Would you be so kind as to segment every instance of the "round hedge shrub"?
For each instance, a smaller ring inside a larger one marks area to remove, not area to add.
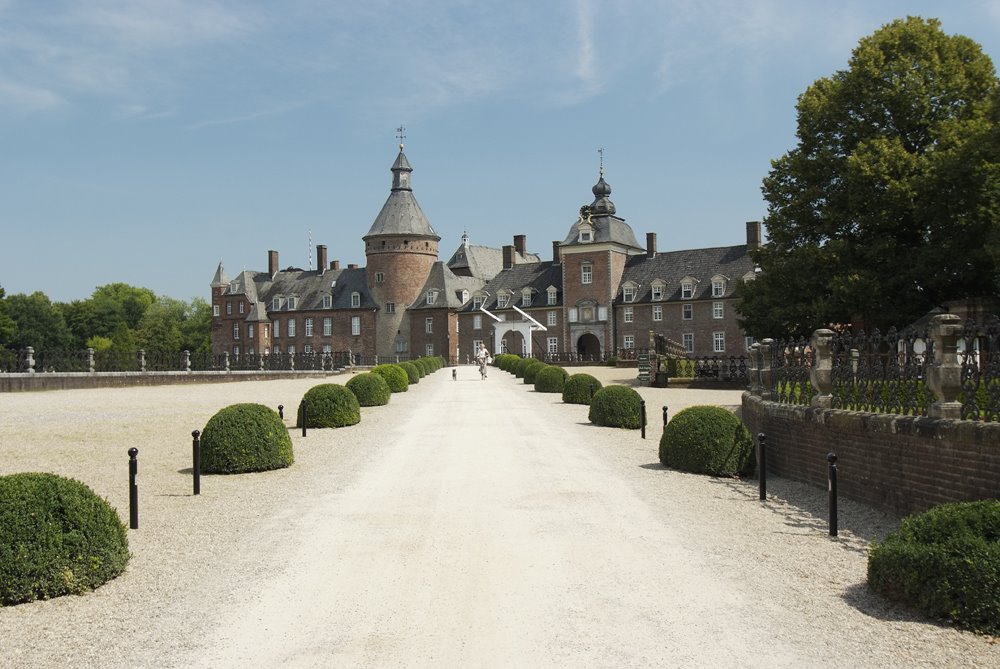
[[[505,366],[504,370],[511,374],[515,374],[518,363],[522,360],[521,356],[514,354],[504,354],[508,356],[505,360]]]
[[[593,394],[594,394],[602,388],[601,382],[593,376],[585,373],[577,373],[568,377],[563,388],[562,395],[563,402],[566,403],[589,405]]]
[[[532,358],[528,365],[526,365],[524,369],[523,382],[529,385],[534,385],[535,379],[538,372],[542,369],[547,366],[544,362]]]
[[[354,393],[344,386],[330,383],[314,386],[307,391],[303,398],[307,404],[307,428],[317,428],[343,427],[360,423],[360,405]],[[302,427],[302,416],[300,411],[297,415],[296,427]]]
[[[535,388],[536,392],[549,393],[562,393],[569,373],[561,367],[553,365],[548,365],[537,372],[535,379]]]
[[[513,363],[516,356],[508,353],[503,353],[498,355],[494,359],[494,365],[504,371],[510,371],[510,368]]]
[[[898,530],[870,548],[868,564],[868,582],[871,589],[890,599],[908,604],[934,618],[947,619],[966,629],[993,635],[1000,635],[1000,499],[939,505],[921,514],[904,518]]]
[[[355,395],[360,407],[379,406],[388,404],[391,392],[384,378],[380,375],[367,372],[357,374],[345,383],[346,387]]]
[[[220,410],[208,422],[201,433],[200,442],[201,447],[200,464],[203,473],[225,474],[264,471],[287,467],[293,462],[292,442],[283,421],[273,409],[260,404],[246,403],[231,405]]]
[[[409,384],[414,384],[418,383],[421,377],[427,375],[427,368],[425,364],[421,364],[419,365],[413,362],[402,362],[398,364],[407,374]]]
[[[531,363],[535,362],[535,359],[531,358],[520,358],[513,364],[513,372],[517,378],[523,378],[524,376],[525,370]]]
[[[681,411],[674,416],[664,430],[659,443],[659,460],[665,466],[694,473],[718,476],[749,475],[753,473],[756,464],[753,440],[749,431],[734,413],[718,406],[692,406]]]
[[[392,393],[407,392],[409,383],[406,371],[398,365],[394,364],[382,364],[372,368],[371,372],[381,375],[387,383]]]
[[[634,389],[619,385],[612,385],[596,391],[590,404],[589,419],[594,424],[603,426],[636,429],[641,428],[641,397]]]
[[[97,587],[122,574],[130,557],[125,526],[111,506],[81,482],[49,473],[20,473],[0,476],[0,605],[11,605],[70,594],[80,594]]]

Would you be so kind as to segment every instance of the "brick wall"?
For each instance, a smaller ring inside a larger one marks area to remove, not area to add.
[[[779,404],[745,393],[743,397],[743,419],[754,434],[766,434],[768,473],[827,487],[827,453],[835,452],[838,457],[838,494],[902,515],[920,512],[940,503],[1000,497],[1000,424],[862,413]]]
[[[725,337],[725,352],[718,355],[742,355],[746,353],[744,333],[737,322],[736,301],[732,299],[716,299],[712,300],[698,300],[647,302],[616,306],[616,321],[618,333],[616,346],[622,348],[625,334],[635,335],[636,347],[646,347],[650,330],[680,343],[684,333],[691,333],[694,338],[694,356],[711,356],[717,354],[714,350],[714,332],[723,332]],[[713,302],[723,302],[723,319],[716,319],[713,315]],[[683,319],[682,303],[691,304],[693,317],[689,320]],[[662,307],[662,321],[654,321],[652,313],[654,305]],[[625,322],[624,312],[627,306],[633,307],[633,320],[631,324]]]

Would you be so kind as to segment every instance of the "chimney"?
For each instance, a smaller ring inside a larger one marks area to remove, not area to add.
[[[646,236],[647,242],[646,246],[647,248],[646,252],[647,258],[655,258],[657,250],[656,245],[656,239],[657,237],[655,232],[647,232]]]
[[[552,242],[552,251],[553,263],[558,264],[561,262],[560,256],[560,243],[557,239]]]
[[[317,269],[321,275],[325,272],[327,264],[327,247],[324,245],[317,245],[316,249],[317,255]]]
[[[503,270],[511,269],[514,263],[514,254],[515,250],[513,245],[506,245],[502,247],[503,257]]]
[[[762,233],[761,226],[761,222],[757,221],[750,221],[746,223],[746,244],[749,250],[753,250],[759,248],[761,244],[761,239]]]
[[[268,250],[268,271],[272,278],[276,275],[279,270],[278,251],[274,250]]]
[[[338,260],[332,260],[334,261],[330,261],[330,269],[333,270],[339,270],[340,268],[340,261]]]
[[[355,263],[349,263],[346,269],[353,270],[358,268],[358,265]]]
[[[513,238],[515,251],[523,257],[526,256],[526,235],[515,235]]]

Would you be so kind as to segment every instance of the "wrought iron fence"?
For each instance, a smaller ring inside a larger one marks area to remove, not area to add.
[[[979,325],[972,320],[967,321],[963,332],[958,342],[958,353],[961,366],[961,393],[958,400],[962,403],[961,414],[962,419],[971,420],[996,421],[1000,420],[1000,318],[994,316],[983,325]]]
[[[90,372],[90,358],[87,350],[49,350],[34,353],[34,369],[38,372],[45,372],[49,373],[56,372],[64,373],[71,372]]]
[[[814,391],[810,379],[810,370],[813,364],[813,352],[805,338],[776,339],[770,346],[771,390],[778,402],[790,404],[809,405]]]
[[[22,357],[19,352],[8,349],[0,349],[0,373],[5,373],[20,372],[22,364]]]
[[[583,354],[575,352],[563,351],[565,352],[545,353],[539,353],[533,356],[543,361],[552,364],[581,365],[590,365],[607,364],[615,354],[602,353],[597,355],[593,354]]]
[[[728,381],[736,381],[749,382],[749,372],[748,359],[744,356],[704,356],[704,357],[688,359],[693,363],[694,378],[698,379]]]

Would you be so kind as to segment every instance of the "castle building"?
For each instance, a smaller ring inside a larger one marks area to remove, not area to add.
[[[639,246],[632,228],[616,212],[602,164],[592,203],[582,206],[563,241],[553,241],[551,261],[528,252],[526,236],[514,235],[512,244],[499,249],[471,244],[467,233],[447,262],[438,259],[440,239],[412,193],[411,166],[401,144],[391,172],[391,192],[363,239],[366,256],[366,267],[328,262],[326,245],[316,246],[316,269],[279,268],[278,251],[268,251],[268,271],[244,271],[229,280],[220,261],[211,285],[213,353],[234,355],[309,354],[350,354],[388,359],[441,355],[453,363],[470,361],[481,342],[495,352],[506,351],[535,356],[571,354],[595,358],[649,345],[651,334],[660,334],[682,344],[687,352],[695,356],[743,354],[748,343],[737,323],[734,292],[737,283],[755,276],[749,251],[760,244],[760,223],[748,222],[745,245],[658,253],[655,233],[646,233],[646,247]]]

